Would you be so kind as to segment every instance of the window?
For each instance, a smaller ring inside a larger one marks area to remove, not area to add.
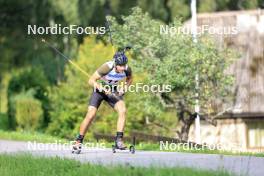
[[[247,144],[249,148],[264,148],[264,120],[262,121],[248,122],[247,125],[247,139]]]

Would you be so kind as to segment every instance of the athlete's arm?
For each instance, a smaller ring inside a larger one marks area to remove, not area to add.
[[[129,66],[126,72],[126,76],[127,74],[126,78],[125,83],[123,90],[123,95],[126,91],[127,93],[128,88],[132,83],[132,77],[133,79],[132,75],[132,71],[130,67]]]
[[[128,67],[128,68],[126,72],[127,77],[126,78],[126,85],[129,86],[131,85],[132,81],[132,71],[131,67]]]
[[[95,72],[94,73],[90,78],[88,82],[90,86],[91,85],[93,88],[97,88],[99,90],[103,90],[103,88],[101,84],[96,81],[99,80],[101,77],[98,73],[97,71]]]
[[[132,84],[132,79],[133,81],[132,76],[132,75],[128,77],[126,77],[126,85],[129,86]]]
[[[105,90],[104,90],[102,85],[96,81],[98,80],[103,76],[107,74],[110,70],[109,66],[106,64],[104,64],[98,68],[90,78],[88,82],[90,86],[91,85],[94,89],[95,88],[99,90],[103,90],[104,92],[108,94],[110,92]]]

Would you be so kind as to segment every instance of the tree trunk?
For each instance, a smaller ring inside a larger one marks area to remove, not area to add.
[[[196,115],[195,113],[191,113],[190,111],[186,110],[183,104],[181,103],[179,103],[180,110],[178,114],[179,120],[179,122],[180,130],[178,131],[177,132],[179,139],[183,141],[188,141],[188,138],[190,127],[193,123],[195,119]]]

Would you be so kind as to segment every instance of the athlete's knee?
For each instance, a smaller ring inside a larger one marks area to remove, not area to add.
[[[126,110],[127,111],[125,106],[122,106],[118,108],[118,113],[121,114],[126,114]]]
[[[93,107],[94,106],[89,106],[86,116],[86,118],[91,119],[93,119],[94,118],[96,114],[97,108]]]

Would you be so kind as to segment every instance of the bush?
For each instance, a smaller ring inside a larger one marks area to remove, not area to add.
[[[16,100],[16,116],[15,114],[17,125],[18,125],[18,129],[22,129],[28,131],[33,131],[37,129],[42,124],[43,118],[43,111],[41,106],[42,106],[40,101],[36,99],[32,98],[21,98]]]
[[[3,130],[7,130],[8,128],[8,119],[6,114],[4,113],[0,113],[0,129]]]
[[[49,83],[42,70],[36,67],[32,68],[27,68],[22,70],[17,73],[13,74],[8,86],[8,114],[9,128],[14,129],[15,129],[16,125],[15,119],[16,113],[16,107],[15,109],[16,101],[16,97],[21,94],[30,94],[29,97],[40,101],[43,111],[43,115],[44,119],[42,124],[42,128],[43,127],[47,126],[49,119],[48,111],[49,109],[49,103],[47,87],[49,86]]]

